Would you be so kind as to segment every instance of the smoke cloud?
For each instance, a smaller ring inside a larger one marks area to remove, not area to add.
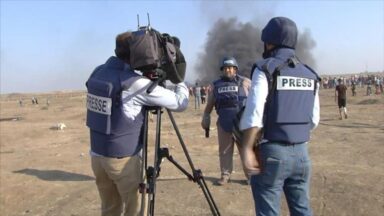
[[[250,76],[252,65],[258,60],[262,59],[263,48],[263,43],[261,40],[261,33],[263,26],[258,26],[249,22],[245,23],[240,22],[235,18],[223,19],[221,18],[216,22],[208,33],[206,43],[205,42],[203,53],[200,53],[195,69],[198,79],[197,81],[202,84],[207,84],[218,78],[222,73],[220,67],[222,59],[227,56],[232,56],[236,58],[239,66],[238,74],[248,77]],[[297,56],[302,62],[312,67],[315,63],[311,50],[315,47],[316,43],[311,37],[309,30],[307,30],[302,34],[299,33],[298,42],[296,49]]]

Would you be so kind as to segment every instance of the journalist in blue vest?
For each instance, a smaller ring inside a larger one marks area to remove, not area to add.
[[[130,65],[130,47],[128,42],[132,32],[126,32],[116,36],[116,43],[115,56],[110,57],[105,63],[97,67],[92,73],[86,83],[88,92],[87,97],[87,125],[90,129],[91,157],[92,169],[96,178],[96,183],[101,200],[101,216],[121,215],[128,216],[140,215],[141,199],[139,191],[139,185],[143,179],[141,167],[141,152],[143,144],[142,133],[144,122],[144,106],[159,106],[174,111],[182,111],[187,109],[189,93],[185,84],[181,82],[176,85],[174,91],[169,90],[161,86],[156,86],[151,93],[146,93],[147,89],[153,82],[144,71],[142,75],[133,70]]]
[[[213,82],[213,90],[209,95],[207,104],[204,111],[201,125],[204,130],[209,130],[210,126],[210,115],[214,107],[218,116],[217,124],[219,149],[219,153],[221,177],[217,182],[218,185],[223,185],[229,182],[233,169],[233,164],[234,140],[232,135],[233,121],[237,113],[243,106],[249,91],[250,81],[248,78],[241,76],[237,74],[238,66],[236,59],[232,57],[225,57],[222,62],[220,68],[223,74],[219,79]],[[240,152],[239,145],[237,146]]]
[[[280,205],[281,193],[284,192],[289,209],[291,215],[312,215],[309,192],[311,165],[310,158],[308,154],[308,143],[311,131],[319,124],[320,114],[318,88],[320,78],[314,71],[299,60],[295,53],[295,47],[297,42],[298,32],[295,22],[285,17],[276,17],[271,19],[262,31],[261,39],[264,43],[263,60],[256,62],[253,72],[251,88],[240,123],[240,128],[243,132],[242,143],[242,156],[244,168],[251,177],[251,186],[257,215],[268,216],[280,216]]]

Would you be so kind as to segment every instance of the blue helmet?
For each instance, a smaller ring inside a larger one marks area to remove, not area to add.
[[[266,43],[277,45],[280,45],[292,48],[295,48],[297,42],[298,32],[295,22],[285,17],[276,17],[271,19],[262,31],[261,40]]]
[[[224,59],[223,57],[222,63],[220,67],[220,70],[223,70],[224,67],[229,66],[233,66],[237,68],[238,70],[238,65],[236,59],[233,57],[225,57]]]

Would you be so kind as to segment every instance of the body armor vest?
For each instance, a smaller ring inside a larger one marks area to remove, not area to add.
[[[318,82],[320,78],[314,71],[307,66],[299,62],[296,57],[293,49],[282,48],[275,51],[273,57],[262,60],[256,64],[259,70],[264,71],[269,82],[269,92],[265,106],[263,121],[264,123],[264,139],[274,142],[281,142],[290,144],[297,143],[307,142],[310,136],[311,120],[313,113],[314,100]]]
[[[143,111],[133,120],[127,118],[124,113],[121,98],[121,92],[132,84],[136,80],[141,77],[129,68],[130,67],[121,60],[115,57],[110,57],[106,63],[96,68],[86,83],[88,92],[87,97],[87,119],[86,123],[90,130],[91,150],[96,153],[108,157],[122,157],[134,155],[141,150],[142,144],[142,129],[144,116]]]
[[[242,86],[243,77],[237,74],[234,79],[222,78],[218,80],[213,83],[214,87],[215,104],[216,111],[218,115],[218,121],[221,127],[227,132],[232,132],[233,125],[233,121],[236,116],[237,112],[240,110],[243,105],[244,101],[247,97],[244,90]]]

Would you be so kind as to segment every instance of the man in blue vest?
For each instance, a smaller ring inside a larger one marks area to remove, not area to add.
[[[140,155],[143,145],[142,141],[145,106],[157,106],[164,107],[173,111],[184,111],[187,107],[189,94],[186,85],[182,82],[177,84],[174,92],[157,85],[150,93],[145,92],[153,81],[146,77],[146,73],[139,75],[130,67],[130,48],[127,40],[132,36],[129,31],[116,36],[116,47],[115,51],[116,57],[112,56],[106,62],[95,69],[86,83],[88,91],[87,98],[87,125],[90,129],[91,155],[92,169],[96,178],[96,184],[100,195],[102,216],[114,216],[119,215],[129,216],[140,215],[141,198],[139,192],[139,185],[142,181],[141,165],[142,161]]]
[[[218,132],[219,154],[220,161],[221,177],[217,182],[218,185],[223,185],[229,182],[231,174],[233,170],[233,163],[234,141],[232,134],[233,125],[233,121],[237,113],[243,106],[249,90],[250,84],[250,80],[247,78],[237,74],[238,66],[236,59],[232,57],[227,57],[223,59],[220,69],[223,73],[220,79],[213,82],[213,90],[209,95],[207,104],[203,116],[201,125],[204,130],[209,130],[210,124],[210,114],[215,106],[218,117],[217,124]]]
[[[318,90],[318,83],[320,79],[314,71],[299,61],[295,55],[295,49],[298,34],[296,24],[290,19],[283,17],[276,17],[271,19],[263,30],[261,38],[264,43],[263,60],[257,62],[252,76],[252,85],[245,109],[240,122],[240,129],[244,131],[242,147],[243,166],[251,177],[251,184],[256,210],[256,215],[280,215],[280,204],[281,192],[284,191],[291,215],[313,215],[310,207],[309,188],[311,165],[308,153],[308,142],[310,138],[310,132],[318,125],[320,116]],[[255,148],[260,139],[260,144]]]

